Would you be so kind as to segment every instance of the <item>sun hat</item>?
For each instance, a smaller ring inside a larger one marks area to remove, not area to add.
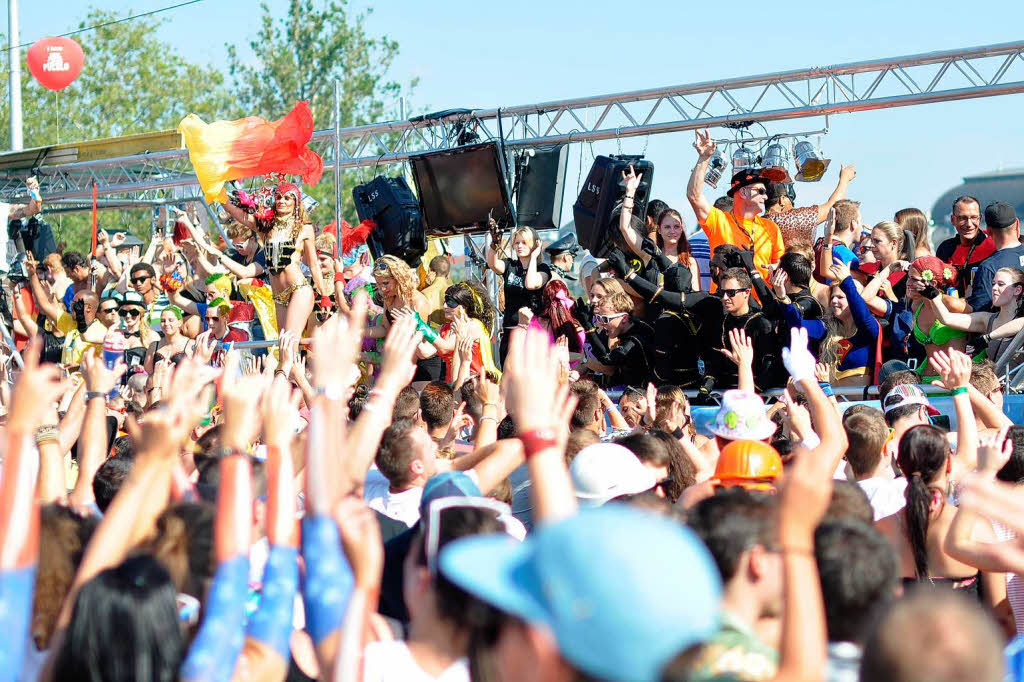
[[[735,389],[724,392],[721,405],[709,429],[713,434],[728,440],[764,440],[770,438],[778,426],[768,417],[766,408],[761,397],[748,391]]]

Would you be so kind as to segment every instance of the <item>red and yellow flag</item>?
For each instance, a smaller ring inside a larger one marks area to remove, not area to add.
[[[299,175],[306,184],[317,184],[323,172],[323,162],[320,156],[307,146],[313,132],[313,117],[307,101],[300,101],[284,118],[271,122],[255,116],[232,121],[217,121],[207,124],[194,114],[187,115],[178,126],[189,152],[190,159],[208,202],[224,202],[229,198],[224,186],[227,181],[272,173]]]

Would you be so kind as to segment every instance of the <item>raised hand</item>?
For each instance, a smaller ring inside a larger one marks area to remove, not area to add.
[[[816,360],[807,347],[807,330],[802,328],[791,328],[791,345],[783,349],[783,363],[796,384],[804,380],[814,380]]]
[[[695,138],[694,147],[698,153],[700,160],[705,160],[710,158],[715,152],[717,148],[716,142],[712,139],[708,130],[700,131],[695,131]]]
[[[615,273],[617,277],[624,279],[630,274],[631,270],[625,259],[623,253],[617,249],[612,249],[607,256],[607,261]]]
[[[508,408],[513,417],[520,432],[554,426],[554,419],[557,409],[555,398],[559,391],[558,371],[559,365],[558,355],[549,343],[547,333],[537,329],[523,330],[512,330],[512,343],[516,352],[515,361],[505,374]]]
[[[855,165],[852,164],[847,166],[842,166],[840,172],[840,180],[847,182],[851,181],[855,178],[857,174]]]
[[[829,269],[830,277],[837,283],[843,281],[850,276],[851,272],[849,267],[847,264],[840,262],[833,262]]]
[[[274,378],[264,393],[260,406],[263,426],[263,440],[267,445],[285,449],[289,448],[293,436],[295,432],[294,427],[298,409],[299,393],[292,391],[290,382],[283,377],[279,376]]]
[[[641,183],[644,173],[636,174],[632,164],[628,165],[628,171],[622,171],[622,177],[625,187],[627,197],[632,197]]]
[[[119,360],[112,370],[107,368],[103,360],[95,350],[91,349],[83,354],[81,361],[81,367],[85,382],[87,391],[108,394],[113,391],[117,383],[124,374],[127,368],[123,360]]]
[[[224,447],[244,451],[251,445],[260,431],[260,402],[264,392],[270,384],[269,378],[262,374],[256,374],[237,376],[239,359],[238,353],[232,352],[227,354],[224,365],[224,372],[220,393],[224,422],[222,436]]]
[[[786,289],[789,279],[787,272],[779,267],[775,272],[772,278],[772,284],[775,295],[781,300],[788,300],[788,294]]]
[[[752,366],[754,353],[752,342],[742,328],[738,329],[734,329],[729,331],[729,338],[730,350],[718,349],[720,352],[738,366]]]
[[[397,321],[392,325],[385,340],[382,359],[381,371],[378,384],[390,385],[398,390],[407,385],[411,381],[415,371],[415,351],[423,336],[417,329],[417,323],[414,317],[408,317]]]
[[[970,357],[963,353],[954,349],[935,352],[930,361],[939,372],[941,385],[948,390],[969,386],[972,365],[972,361]]]
[[[214,336],[212,331],[208,330],[199,334],[196,338],[193,354],[194,359],[198,362],[205,364],[210,363],[216,350],[219,341]]]
[[[979,445],[977,454],[978,460],[978,472],[984,474],[995,475],[1006,463],[1012,455],[1014,446],[1012,440],[1006,437],[1010,424],[1005,424],[996,434],[983,437],[979,439]]]

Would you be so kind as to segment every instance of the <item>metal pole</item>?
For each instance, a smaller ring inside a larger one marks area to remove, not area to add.
[[[10,149],[14,151],[23,150],[22,117],[22,106],[20,76],[21,71],[19,44],[18,0],[8,0],[9,18],[8,45],[9,69],[9,113]]]
[[[341,156],[341,140],[340,136],[341,126],[340,115],[341,101],[339,80],[334,79],[334,162],[334,188],[335,210],[335,226],[337,239],[336,252],[340,256],[342,233],[341,235],[342,213],[342,190],[340,160]]]

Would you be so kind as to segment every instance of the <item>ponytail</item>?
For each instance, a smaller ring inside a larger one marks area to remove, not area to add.
[[[930,521],[930,507],[935,483],[945,473],[950,453],[944,432],[933,425],[919,425],[911,428],[900,439],[896,461],[907,480],[905,492],[906,505],[904,513],[907,538],[912,550],[918,581],[929,578],[927,538]]]

